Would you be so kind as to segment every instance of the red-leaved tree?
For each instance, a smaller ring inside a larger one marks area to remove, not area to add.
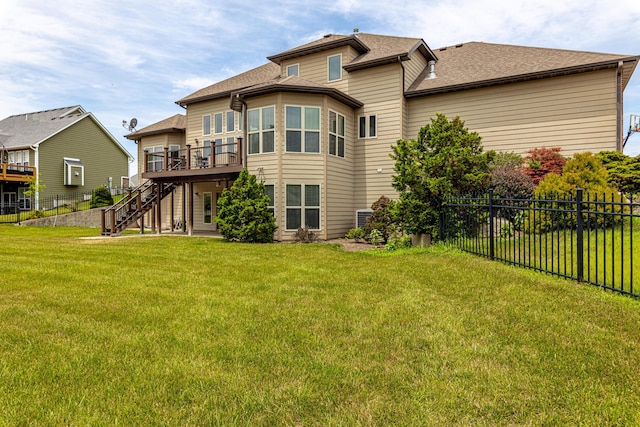
[[[560,147],[556,147],[550,148],[542,147],[540,148],[535,148],[528,151],[529,155],[524,160],[523,172],[530,177],[537,186],[544,178],[548,173],[554,173],[561,176],[566,160],[560,153],[561,149]]]

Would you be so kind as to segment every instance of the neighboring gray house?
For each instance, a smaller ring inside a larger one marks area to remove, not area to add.
[[[23,195],[32,180],[45,185],[39,196],[62,195],[86,191],[90,193],[93,189],[101,185],[113,188],[128,185],[128,164],[133,161],[133,157],[91,113],[77,105],[68,107],[11,116],[0,121],[0,163],[3,167],[0,171],[0,208],[5,210],[13,208],[30,209],[30,201]]]

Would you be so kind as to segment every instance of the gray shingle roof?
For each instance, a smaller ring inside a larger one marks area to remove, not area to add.
[[[43,111],[22,114],[10,116],[0,121],[0,142],[7,148],[15,148],[28,147],[32,145],[40,143],[78,121],[90,115],[80,106],[71,106]]]
[[[627,61],[625,72],[626,84],[639,58],[623,55],[508,45],[477,42],[471,42],[435,50],[439,59],[435,66],[436,78],[428,79],[428,69],[415,81],[406,93],[408,97],[444,92],[472,87],[478,87],[523,80],[615,67],[619,61]]]
[[[422,39],[360,33],[349,35],[328,35],[322,38],[269,57],[273,61],[195,92],[176,102],[183,106],[196,102],[228,96],[249,88],[272,87],[279,83],[280,68],[278,64],[285,60],[342,46],[351,45],[361,54],[342,67],[348,72],[389,63],[407,60],[418,51],[428,60],[436,60],[436,79],[427,79],[429,72],[428,66],[406,92],[406,97],[412,97],[476,87],[480,87],[586,71],[616,67],[619,61],[624,62],[623,85],[627,84],[640,58],[635,56],[519,46],[476,42],[461,44],[432,51]]]
[[[271,62],[232,77],[199,90],[177,101],[176,103],[183,106],[196,102],[209,99],[213,99],[228,96],[233,91],[274,80],[280,76],[280,67],[274,63]]]
[[[414,51],[418,50],[428,58],[436,58],[422,39],[360,33],[356,35],[328,35],[323,38],[269,57],[271,62],[197,91],[181,99],[177,103],[183,106],[199,101],[224,97],[243,89],[259,85],[275,83],[281,74],[279,64],[284,60],[351,44],[361,54],[348,64],[344,64],[345,70],[351,71],[390,62],[397,62],[400,58],[405,61]]]
[[[134,159],[131,155],[108,131],[90,112],[86,112],[80,105],[72,106],[10,116],[0,121],[0,142],[6,149],[17,148],[27,148],[41,143],[78,122],[86,118],[93,120],[114,143],[131,159]]]
[[[232,93],[232,108],[239,110],[240,106],[236,100],[243,99],[248,96],[255,96],[282,91],[298,93],[321,94],[327,95],[341,102],[354,108],[361,107],[363,104],[359,101],[335,88],[296,76],[289,76],[281,79],[277,79],[237,91]]]

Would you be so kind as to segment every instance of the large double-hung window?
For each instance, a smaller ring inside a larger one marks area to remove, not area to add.
[[[320,153],[320,107],[285,106],[286,115],[285,119],[286,135],[286,139],[285,143],[287,152]]]
[[[316,230],[320,230],[320,185],[286,184],[286,230],[296,230],[301,227]]]
[[[160,171],[163,169],[164,157],[164,146],[154,146],[152,147],[144,148],[147,156],[146,160],[148,172]]]
[[[202,135],[210,135],[211,133],[211,115],[204,115],[202,119]]]
[[[342,79],[342,68],[341,64],[342,60],[342,54],[337,55],[329,56],[327,60],[328,76],[328,81],[336,81]]]
[[[249,110],[247,113],[248,129],[248,154],[270,153],[275,151],[275,108],[272,106]]]

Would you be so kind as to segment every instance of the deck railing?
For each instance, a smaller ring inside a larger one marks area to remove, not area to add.
[[[36,168],[33,166],[27,166],[12,164],[2,163],[0,166],[0,181],[25,182],[29,182],[35,180],[36,176]]]
[[[191,147],[191,145],[187,145],[185,149],[171,150],[166,146],[162,152],[151,152],[145,149],[144,156],[144,172],[162,172],[207,169],[226,166],[236,166],[242,164],[242,138],[238,138],[234,143],[217,143],[212,140],[212,145],[208,146]]]
[[[103,235],[117,235],[155,206],[158,201],[158,191],[160,194],[160,200],[168,194],[176,187],[171,183],[163,183],[157,184],[149,181],[134,189],[129,191],[119,202],[108,208],[103,209],[101,213],[101,226]]]

